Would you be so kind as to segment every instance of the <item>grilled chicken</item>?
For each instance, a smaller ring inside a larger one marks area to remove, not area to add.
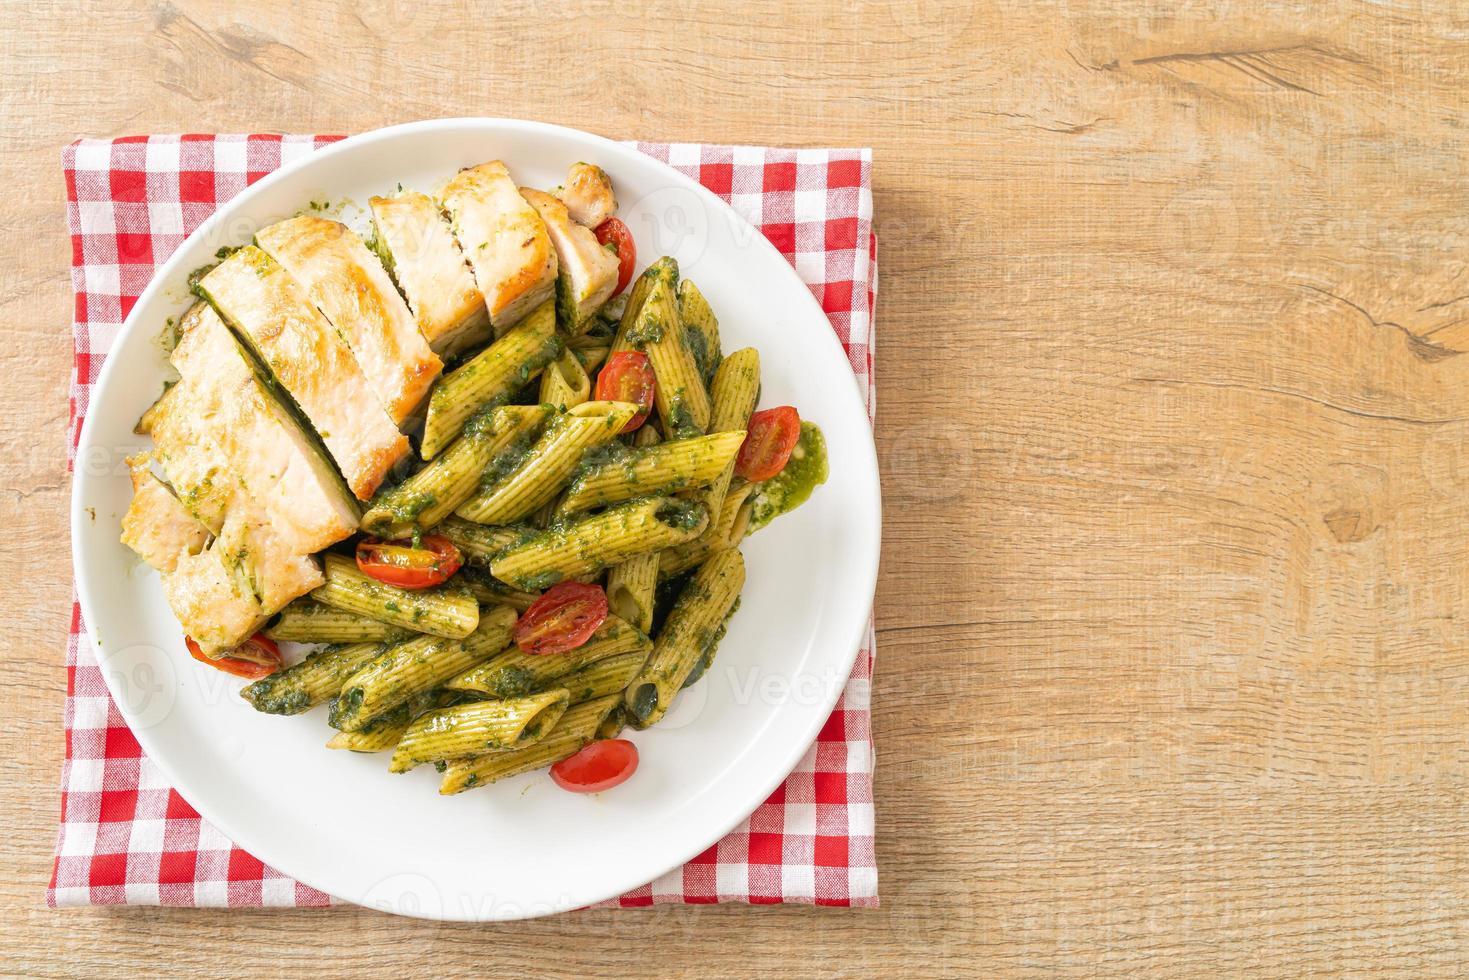
[[[419,331],[415,320],[382,264],[350,229],[338,222],[311,215],[303,215],[265,227],[256,236],[256,244],[280,264],[306,291],[313,302],[347,343],[366,380],[395,424],[402,424],[422,402],[443,365]]]
[[[243,336],[316,429],[347,480],[349,487],[359,499],[368,500],[390,470],[409,450],[408,442],[384,410],[345,342],[312,303],[301,286],[263,250],[246,245],[202,278],[198,287],[227,323]]]
[[[171,358],[182,376],[145,415],[139,427],[154,438],[155,454],[174,490],[148,472],[146,455],[133,461],[134,499],[124,523],[123,540],[163,574],[166,597],[188,632],[209,654],[243,643],[265,618],[322,583],[322,570],[312,554],[354,533],[359,518],[356,504],[322,452],[270,390],[233,334],[212,309],[200,303],[181,319],[182,336]],[[204,549],[207,532],[215,539]]]
[[[199,554],[208,540],[208,531],[184,507],[169,488],[149,468],[150,454],[143,453],[127,459],[134,492],[129,508],[122,520],[123,533],[121,540],[149,565],[161,572],[172,572],[182,557]]]
[[[273,615],[290,602],[322,584],[324,580],[320,566],[314,557],[296,552],[283,543],[274,526],[252,507],[242,506],[231,512],[210,549],[220,553],[223,561],[236,567],[248,583],[265,616]]]
[[[617,207],[610,178],[599,166],[582,162],[571,164],[565,185],[558,189],[556,196],[565,204],[573,220],[589,228],[596,228],[615,212]]]
[[[160,465],[186,511],[212,534],[217,534],[223,525],[227,509],[234,496],[235,481],[202,425],[192,384],[186,380],[172,385],[143,416],[138,425],[138,432],[152,436],[155,446],[152,456]]]
[[[267,618],[254,594],[249,580],[236,565],[226,561],[221,550],[209,548],[199,553],[181,558],[173,572],[162,576],[163,589],[169,605],[185,631],[207,655],[216,655],[237,646],[258,630]]]
[[[414,315],[418,329],[436,355],[447,356],[490,339],[489,317],[473,276],[450,229],[433,200],[422,193],[406,191],[390,197],[373,197],[368,200],[374,222],[374,242],[379,255],[402,291]]]
[[[557,271],[557,258],[544,223],[522,196],[502,161],[493,161],[460,171],[446,185],[440,195],[454,233],[472,269],[496,335],[502,335],[553,294]]]
[[[243,582],[266,616],[278,611],[285,603],[321,584],[320,571],[310,553],[352,532],[354,524],[332,537],[302,538],[288,521],[275,522],[253,494],[256,483],[264,489],[267,447],[259,457],[252,457],[242,439],[260,435],[244,414],[223,411],[213,375],[187,375],[150,411],[155,451],[178,497],[179,506],[198,522],[197,501],[208,501],[207,513],[220,515],[209,550]],[[169,571],[141,549],[134,550],[161,571]],[[153,526],[155,535],[171,534],[160,524]],[[186,565],[182,558],[175,560],[173,573]],[[135,523],[131,538],[143,537]]]
[[[187,385],[192,404],[189,422],[196,430],[190,439],[207,439],[218,451],[229,471],[245,486],[256,508],[272,525],[284,546],[297,554],[311,554],[351,535],[358,525],[358,508],[328,459],[263,382],[251,360],[214,310],[201,302],[180,321],[184,332],[171,358]]]
[[[619,258],[602,246],[588,227],[572,221],[566,205],[556,197],[538,190],[522,188],[520,193],[536,210],[544,222],[558,257],[557,310],[562,325],[573,337],[583,333],[594,315],[610,297],[618,280]]]

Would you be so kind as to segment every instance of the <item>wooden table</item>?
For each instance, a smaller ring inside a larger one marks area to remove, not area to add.
[[[258,0],[231,12],[199,2],[66,4],[38,0],[10,7],[0,40],[0,156],[9,190],[0,213],[5,555],[12,612],[5,640],[1,864],[6,972],[101,975],[131,966],[222,975],[300,971],[937,975],[1362,971],[1463,972],[1469,955],[1469,358],[1469,17],[1401,4],[1184,3],[1170,16],[1148,3],[805,3],[508,4],[474,17],[434,6]],[[589,912],[496,927],[440,925],[363,912],[47,911],[41,903],[55,834],[69,581],[64,454],[70,296],[59,148],[75,136],[187,130],[349,132],[416,118],[473,114],[537,117],[623,138],[872,146],[881,255],[879,444],[887,509],[875,694],[881,910],[693,908]]]

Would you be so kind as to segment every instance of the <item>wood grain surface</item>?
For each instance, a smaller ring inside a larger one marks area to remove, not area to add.
[[[29,3],[9,5],[0,34],[0,307],[6,581],[0,816],[1,969],[33,975],[342,973],[949,976],[1465,973],[1469,946],[1469,356],[1469,8],[1419,3],[1148,2],[655,3],[498,3],[476,13],[437,3]],[[719,907],[587,912],[492,928],[405,921],[370,912],[229,912],[147,909],[46,911],[43,900],[56,824],[69,578],[65,464],[70,294],[59,148],[74,137],[188,130],[351,132],[411,119],[472,113],[546,119],[620,138],[872,147],[881,263],[878,444],[887,496],[875,704],[881,910]]]

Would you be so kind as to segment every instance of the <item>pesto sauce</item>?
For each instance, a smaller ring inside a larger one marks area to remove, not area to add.
[[[671,440],[694,437],[702,434],[694,423],[691,409],[688,407],[684,389],[680,388],[675,391],[670,399],[670,412],[667,421]]]
[[[705,508],[699,504],[673,499],[667,504],[659,508],[654,514],[655,519],[668,526],[683,531],[691,531],[703,520],[707,512]]]
[[[488,489],[494,487],[522,468],[529,458],[536,440],[528,434],[521,437],[492,459],[481,475],[481,487]]]
[[[693,357],[698,372],[701,377],[707,377],[712,374],[709,365],[710,353],[707,338],[700,329],[690,324],[684,324],[683,329],[685,343]]]
[[[209,263],[192,270],[187,277],[187,282],[190,293],[202,299],[208,299],[200,287],[201,280],[215,269],[219,263]]]
[[[505,698],[522,696],[531,692],[537,682],[536,674],[527,668],[519,666],[501,668],[490,685],[500,697]]]
[[[824,435],[815,423],[803,420],[801,424],[801,435],[784,469],[773,478],[758,485],[753,495],[750,528],[752,532],[764,526],[776,517],[794,510],[808,499],[816,487],[824,483],[830,474]]]

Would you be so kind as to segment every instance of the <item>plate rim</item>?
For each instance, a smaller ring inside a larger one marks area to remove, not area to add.
[[[472,128],[588,139],[617,156],[632,153],[745,231],[756,249],[765,251],[799,286],[807,309],[796,321],[818,316],[827,329],[817,331],[829,354],[848,364],[849,358],[806,282],[767,238],[728,203],[694,179],[632,145],[560,124],[506,117],[469,116],[426,119],[369,130],[320,147],[262,177],[216,208],[156,269],[112,341],[109,354],[140,328],[141,315],[176,276],[190,245],[214,233],[239,206],[295,173],[324,159],[354,153],[361,147],[427,131]],[[568,910],[504,908],[509,914],[459,914],[447,904],[432,913],[421,909],[387,910],[394,914],[441,921],[506,921],[533,918],[597,904],[647,883],[684,864],[729,834],[784,782],[813,743],[844,692],[872,618],[882,545],[882,496],[872,417],[854,374],[849,392],[866,426],[861,443],[871,477],[869,485],[853,487],[851,478],[844,475],[842,484],[871,501],[871,520],[864,530],[872,542],[859,569],[860,593],[869,612],[842,640],[843,682],[828,688],[799,739],[792,739],[768,768],[769,774],[749,803],[733,807],[729,820],[710,822],[720,828],[701,844],[647,873],[611,877],[635,878]],[[144,753],[188,804],[237,846],[289,877],[336,899],[372,909],[365,895],[339,895],[312,880],[315,876],[262,857],[259,837],[211,807],[200,807],[185,789],[150,728],[129,726]],[[84,487],[94,478],[73,472],[70,509],[73,580],[81,613],[94,640],[99,627],[91,613],[95,607],[86,578],[78,572],[84,567],[83,540]],[[105,393],[120,361],[108,355],[97,378],[78,437],[75,456],[80,456],[91,441]],[[113,672],[106,671],[107,645],[98,641],[93,653],[111,698],[126,723],[130,718]]]

